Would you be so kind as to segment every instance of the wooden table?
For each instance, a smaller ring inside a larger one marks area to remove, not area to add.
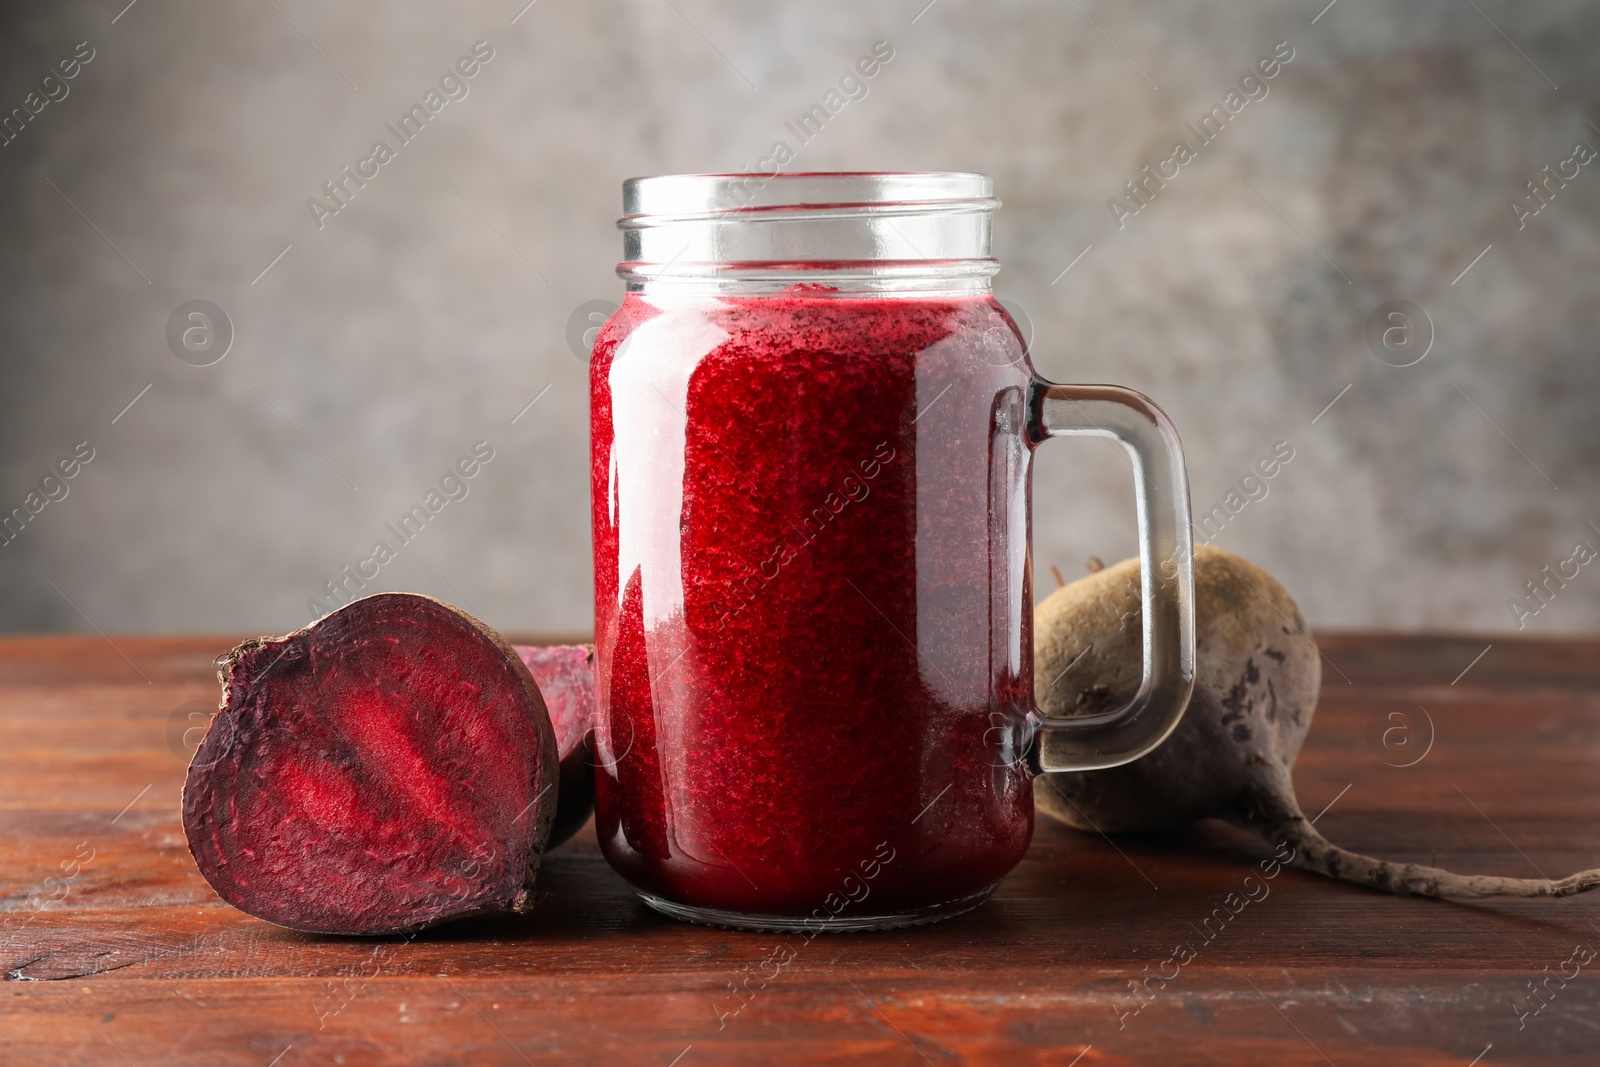
[[[282,931],[221,904],[191,865],[178,817],[187,714],[215,704],[214,657],[231,639],[32,637],[0,640],[0,1063],[171,1065],[624,1063],[693,1066],[710,1063],[1237,1064],[1600,1064],[1600,957],[1551,990],[1537,1016],[1527,983],[1560,972],[1579,944],[1600,950],[1600,898],[1468,904],[1397,898],[1288,870],[1141,1010],[1128,984],[1163,962],[1268,850],[1227,828],[1208,825],[1170,836],[1110,841],[1041,821],[1029,856],[982,909],[949,922],[895,933],[802,938],[727,932],[669,922],[636,903],[586,832],[547,859],[546,894],[530,917],[461,923],[410,939],[341,940]],[[1553,876],[1600,864],[1600,642],[1498,639],[1480,660],[1487,638],[1326,635],[1325,692],[1297,774],[1303,804],[1333,840],[1367,852],[1470,871]],[[784,942],[796,958],[737,1012],[730,988]]]

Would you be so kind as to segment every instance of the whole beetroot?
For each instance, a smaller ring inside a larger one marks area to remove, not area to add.
[[[1164,830],[1212,816],[1294,849],[1293,864],[1318,873],[1396,893],[1438,897],[1567,896],[1600,886],[1600,870],[1584,871],[1558,881],[1456,874],[1436,867],[1388,862],[1351,852],[1328,842],[1303,814],[1293,791],[1291,768],[1312,721],[1321,677],[1321,659],[1294,601],[1270,575],[1235,554],[1204,545],[1195,551],[1196,683],[1191,701],[1177,729],[1159,748],[1135,762],[1113,769],[1043,775],[1034,782],[1037,809],[1078,829],[1115,833]],[[1070,716],[1113,710],[1138,690],[1142,658],[1138,559],[1131,559],[1063,587],[1035,608],[1035,699],[1045,716]]]

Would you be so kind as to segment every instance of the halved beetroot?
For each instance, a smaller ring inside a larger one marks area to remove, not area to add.
[[[596,689],[593,668],[593,649],[589,646],[513,646],[536,680],[547,707],[555,733],[560,760],[560,780],[557,810],[547,849],[553,849],[573,836],[586,822],[593,809],[595,780],[593,728],[596,705]]]
[[[523,659],[491,629],[466,614],[428,597],[388,592],[353,602],[292,635],[247,641],[223,660],[224,701],[190,765],[183,798],[184,831],[199,869],[224,900],[250,914],[296,930],[373,935],[404,930],[491,908],[525,909],[557,808],[558,748],[545,702]]]

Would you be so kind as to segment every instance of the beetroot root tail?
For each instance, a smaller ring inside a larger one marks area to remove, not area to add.
[[[1224,819],[1271,842],[1285,842],[1295,850],[1291,865],[1319,874],[1400,895],[1461,899],[1497,897],[1566,897],[1600,887],[1600,869],[1585,870],[1558,880],[1460,874],[1436,867],[1382,860],[1343,849],[1327,840],[1306,818],[1291,794],[1272,789],[1251,798]]]

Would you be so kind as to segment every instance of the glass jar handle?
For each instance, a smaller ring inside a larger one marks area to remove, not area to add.
[[[1129,702],[1119,709],[1085,717],[1043,718],[1030,748],[1029,762],[1034,772],[1095,770],[1135,761],[1159,745],[1176,727],[1189,701],[1194,681],[1194,600],[1191,523],[1186,471],[1181,442],[1169,418],[1151,399],[1137,392],[1115,386],[1060,386],[1035,377],[1030,385],[1027,434],[1031,443],[1066,435],[1106,436],[1123,445],[1134,467],[1139,532],[1143,665],[1141,685]]]

